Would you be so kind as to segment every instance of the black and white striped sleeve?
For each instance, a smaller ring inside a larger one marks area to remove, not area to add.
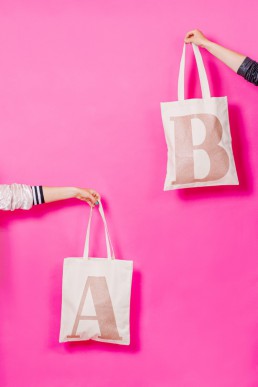
[[[44,197],[43,190],[42,186],[31,186],[33,197],[33,204],[36,205],[45,203]]]

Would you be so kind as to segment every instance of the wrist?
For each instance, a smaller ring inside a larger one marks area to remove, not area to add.
[[[57,187],[56,189],[56,193],[58,197],[58,199],[56,200],[61,200],[75,198],[78,194],[78,188],[74,187]]]
[[[69,187],[67,188],[69,197],[73,198],[77,198],[79,194],[79,188],[77,187]]]
[[[45,203],[47,203],[62,200],[73,198],[76,198],[79,193],[79,188],[75,187],[45,187],[44,185],[43,190],[44,199]]]

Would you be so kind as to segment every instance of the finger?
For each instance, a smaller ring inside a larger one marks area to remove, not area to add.
[[[99,200],[100,200],[100,194],[94,190],[90,189],[89,192],[94,196],[95,200],[95,202]]]
[[[184,40],[185,43],[192,43],[194,39],[194,34],[192,33],[188,33],[190,34],[187,34]]]
[[[91,207],[95,206],[95,199],[88,191],[87,193],[83,195],[84,194],[80,195],[79,199],[88,203]]]
[[[99,196],[98,192],[92,189],[87,190],[94,196],[97,197]]]
[[[186,43],[192,43],[193,41],[193,39],[191,38],[185,38],[184,41]]]
[[[92,208],[96,207],[95,206],[95,204],[90,201],[85,199],[85,202]]]
[[[191,30],[190,32],[189,30],[185,36],[185,38],[189,38],[193,36],[194,36],[195,32],[195,30]]]
[[[89,191],[88,194],[88,199],[92,205],[95,205],[96,201],[96,199]]]

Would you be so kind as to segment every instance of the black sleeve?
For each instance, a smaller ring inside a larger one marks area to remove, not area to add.
[[[33,205],[36,205],[45,203],[43,192],[43,190],[42,186],[31,186],[33,197]]]
[[[252,83],[257,86],[258,86],[258,63],[248,57],[246,57],[240,66],[237,72],[237,74],[241,75],[243,77],[248,81]]]

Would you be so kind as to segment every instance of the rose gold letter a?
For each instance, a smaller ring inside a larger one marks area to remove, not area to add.
[[[67,338],[80,338],[80,335],[77,334],[77,331],[80,320],[97,320],[98,322],[101,334],[99,338],[103,339],[112,340],[120,340],[122,339],[119,335],[117,327],[113,308],[112,303],[107,284],[105,277],[97,277],[89,276],[87,279],[82,296],[72,331],[72,334],[67,336]],[[96,313],[96,316],[86,316],[82,315],[83,306],[84,306],[87,293],[90,288]]]

